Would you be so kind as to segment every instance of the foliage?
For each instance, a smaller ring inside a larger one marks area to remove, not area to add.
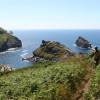
[[[2,41],[2,43],[8,40],[9,39],[11,41],[15,41],[17,38],[13,36],[8,32],[4,29],[2,28],[0,28],[0,44]]]
[[[97,65],[94,73],[91,78],[91,85],[88,92],[85,94],[89,96],[89,94],[91,98],[100,99],[100,65],[98,65],[98,67]],[[93,99],[88,99],[91,100]]]
[[[30,67],[25,68],[16,70],[16,71],[11,72],[7,74],[2,75],[0,78],[0,100],[11,100],[9,99],[16,100],[68,100],[66,99],[71,100],[77,90],[81,83],[84,78],[84,77],[87,72],[85,68],[87,64],[88,63],[79,58],[70,58],[70,60],[63,62],[56,63],[50,62],[42,62],[42,61],[37,63]]]
[[[0,34],[6,33],[8,32],[4,29],[0,27]]]

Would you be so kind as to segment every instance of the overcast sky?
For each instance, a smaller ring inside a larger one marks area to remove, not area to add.
[[[100,29],[100,0],[0,0],[0,26],[7,29]]]

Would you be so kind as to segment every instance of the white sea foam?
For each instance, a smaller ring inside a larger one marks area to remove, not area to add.
[[[79,47],[75,44],[72,45],[75,47],[83,50],[87,50],[91,48],[85,48]]]
[[[14,51],[18,49],[19,48],[12,48],[8,49],[8,51]]]
[[[11,48],[6,51],[2,52],[0,52],[0,54],[12,53],[15,52],[22,50],[18,48]]]
[[[0,54],[4,54],[8,52],[6,51],[4,52],[0,52]]]
[[[28,50],[24,50],[22,51],[23,53],[28,52]]]
[[[24,57],[30,53],[24,53],[20,55],[20,57]]]
[[[74,47],[77,47],[76,44],[73,44]]]

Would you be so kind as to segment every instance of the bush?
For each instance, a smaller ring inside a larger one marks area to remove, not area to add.
[[[18,70],[15,71],[4,75],[0,77],[0,95],[3,100],[11,99],[18,100],[55,100],[62,100],[63,97],[64,99],[65,100],[67,99],[72,100],[74,99],[72,98],[80,85],[82,81],[83,80],[86,73],[85,67],[87,64],[87,62],[83,62],[81,59],[79,64],[79,60],[75,59],[76,60],[72,59],[74,60],[71,59],[71,61],[55,63],[49,62],[42,62],[42,61],[35,64],[31,67],[29,68],[25,68]]]

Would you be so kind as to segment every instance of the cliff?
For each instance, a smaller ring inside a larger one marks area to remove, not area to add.
[[[5,30],[1,28],[0,29],[0,52],[6,51],[7,49],[12,48],[21,47],[22,45],[21,40],[20,40],[16,37],[12,35],[8,32]]]

